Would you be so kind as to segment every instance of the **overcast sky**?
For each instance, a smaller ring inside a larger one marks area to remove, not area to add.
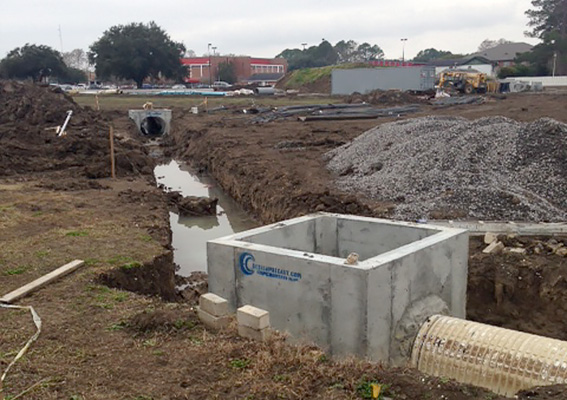
[[[383,49],[387,59],[397,59],[402,57],[402,38],[409,39],[405,43],[405,59],[413,58],[419,50],[431,47],[456,53],[473,53],[483,40],[504,38],[513,41],[538,42],[524,36],[527,20],[524,13],[531,5],[531,0],[485,0],[463,1],[439,0],[292,0],[281,1],[215,0],[208,1],[180,0],[95,0],[91,1],[63,0],[2,0],[2,21],[0,25],[0,59],[10,50],[26,43],[48,45],[58,50],[69,51],[78,47],[85,50],[111,26],[133,22],[148,22],[152,20],[168,32],[173,40],[182,42],[199,55],[207,53],[207,43],[212,43],[223,54],[243,54],[260,57],[272,57],[286,48],[301,48],[301,44],[318,45],[324,38],[333,44],[342,39],[377,44]]]

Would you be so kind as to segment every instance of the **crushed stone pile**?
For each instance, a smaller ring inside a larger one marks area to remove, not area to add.
[[[395,202],[394,218],[407,220],[432,219],[462,219],[544,221],[554,222],[567,220],[567,125],[551,119],[543,118],[530,123],[522,123],[503,117],[489,117],[471,121],[458,117],[425,117],[386,124],[368,131],[351,142],[327,153],[328,168],[339,176],[335,183],[343,190],[353,193],[363,193],[377,200]]]
[[[30,82],[24,83],[0,80],[0,177],[33,172],[64,171],[76,176],[91,178],[101,178],[110,176],[109,126],[100,113],[88,108],[82,108],[58,88],[41,87]],[[116,171],[118,176],[152,173],[146,150],[136,142],[115,137]],[[54,128],[63,124],[69,110],[74,111],[66,130],[67,136],[58,137]]]

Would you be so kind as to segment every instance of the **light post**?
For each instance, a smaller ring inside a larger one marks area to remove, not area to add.
[[[401,39],[402,45],[402,67],[405,60],[405,41],[406,43],[408,39],[407,38],[403,38]]]
[[[216,46],[212,46],[211,48],[213,49],[213,59],[216,55],[215,52],[217,48]],[[216,81],[216,79],[213,80]]]
[[[211,69],[211,54],[210,49],[212,44],[210,43],[208,43],[208,47],[209,65],[209,85],[213,84],[212,83],[211,76],[212,67]]]
[[[552,76],[555,77],[556,69],[557,53],[557,51],[554,51],[553,58],[553,63]]]

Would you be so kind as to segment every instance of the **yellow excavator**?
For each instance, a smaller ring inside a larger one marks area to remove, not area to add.
[[[439,79],[439,88],[442,89],[451,91],[452,90],[467,94],[478,93],[486,93],[488,85],[487,80],[487,75],[478,71],[470,69],[461,70],[455,69],[453,70],[446,70],[441,73]]]

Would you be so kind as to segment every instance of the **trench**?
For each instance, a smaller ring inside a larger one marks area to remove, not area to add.
[[[217,215],[203,216],[180,216],[177,212],[169,211],[170,225],[172,232],[172,244],[174,251],[174,263],[179,266],[178,275],[187,276],[194,272],[207,271],[206,242],[215,239],[259,226],[259,223],[253,220],[236,201],[223,191],[213,178],[205,174],[198,174],[193,171],[185,164],[175,160],[155,166],[154,173],[157,183],[161,184],[173,191],[178,191],[184,196],[192,196],[218,198]]]

